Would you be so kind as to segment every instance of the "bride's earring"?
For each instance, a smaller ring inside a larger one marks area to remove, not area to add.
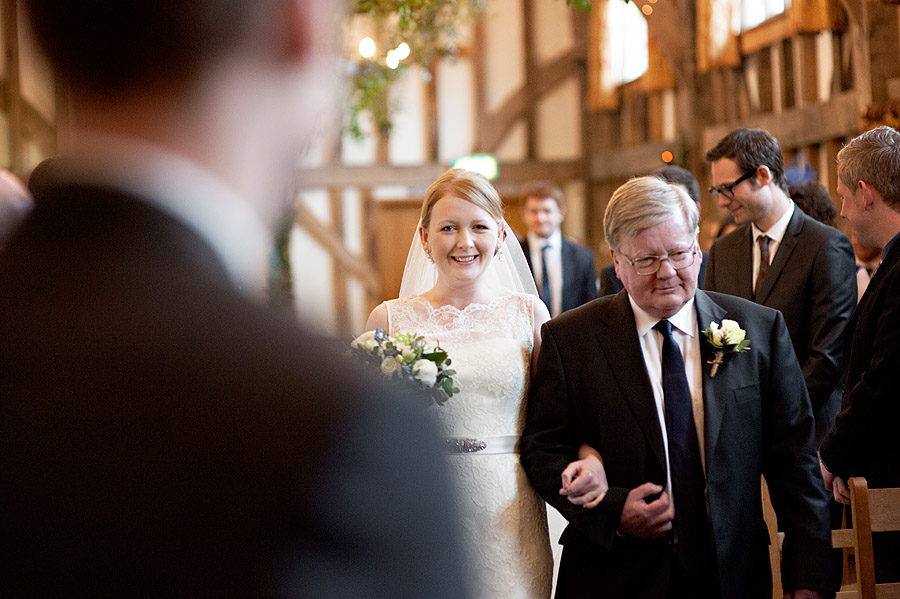
[[[503,255],[502,248],[499,244],[495,249],[494,256],[498,258],[497,259],[501,261],[503,260]]]
[[[428,259],[430,263],[434,264],[434,260],[430,248],[426,248],[425,251],[427,258]]]

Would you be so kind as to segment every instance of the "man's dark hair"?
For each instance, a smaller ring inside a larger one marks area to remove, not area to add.
[[[815,180],[807,183],[789,187],[789,195],[800,209],[809,216],[829,226],[834,226],[837,213],[837,208],[825,188]]]
[[[712,163],[724,158],[734,160],[742,174],[755,171],[759,166],[766,166],[771,171],[774,181],[784,192],[788,194],[788,187],[785,179],[782,152],[778,141],[768,132],[762,129],[738,129],[728,134],[717,143],[715,147],[708,151],[705,158],[707,162]]]
[[[654,170],[652,174],[660,178],[669,183],[679,184],[684,186],[692,200],[699,205],[701,201],[699,183],[690,171],[682,167],[675,165],[667,165]]]
[[[139,86],[145,86],[160,82],[187,83],[215,57],[244,42],[261,27],[262,18],[272,10],[274,0],[207,0],[199,1],[165,0],[150,1],[142,0],[23,0],[38,42],[46,53],[60,78],[77,88],[108,95],[128,92]]]
[[[565,210],[565,201],[563,192],[558,185],[550,181],[533,181],[528,183],[523,187],[522,194],[524,199],[533,198],[545,199],[549,198],[554,200],[560,210]]]

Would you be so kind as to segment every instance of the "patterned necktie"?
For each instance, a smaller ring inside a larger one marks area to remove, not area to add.
[[[541,256],[542,278],[540,295],[548,310],[552,310],[552,301],[549,272],[547,264],[547,253],[550,248],[550,243],[545,243],[541,249]]]
[[[755,300],[756,291],[760,288],[770,265],[769,245],[770,239],[767,235],[762,235],[758,238],[758,242],[760,251],[760,262],[755,286],[753,295]]]
[[[679,346],[672,336],[672,324],[667,320],[661,320],[653,327],[663,335],[662,358],[662,378],[670,471],[672,482],[672,499],[675,504],[675,527],[679,561],[684,568],[693,573],[702,573],[710,563],[711,548],[705,496],[705,480],[700,456],[699,445],[693,414],[690,391],[686,377],[684,364]]]

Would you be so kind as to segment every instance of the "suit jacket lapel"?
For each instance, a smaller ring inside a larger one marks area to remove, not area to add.
[[[563,239],[561,246],[562,285],[562,302],[564,311],[569,304],[567,301],[569,293],[568,288],[574,281],[574,271],[575,267],[574,260],[574,249],[570,243]]]
[[[795,207],[794,213],[791,218],[765,277],[756,290],[755,301],[760,304],[764,304],[788,261],[790,256],[797,244],[797,236],[802,232],[804,215],[800,209]]]
[[[711,368],[709,363],[713,358],[713,350],[702,337],[700,341],[703,382],[705,461],[708,466],[716,447],[721,430],[724,414],[722,399],[726,396],[729,386],[729,378],[727,374],[727,366],[721,367],[715,378],[710,376]],[[698,320],[698,329],[701,331],[709,327],[710,323],[714,321],[720,324],[727,315],[727,311],[712,300],[705,292],[698,290],[695,295],[695,308]]]
[[[734,256],[736,262],[726,271],[733,284],[723,285],[720,290],[725,290],[734,289],[739,290],[738,296],[750,300],[753,296],[752,277],[745,276],[745,273],[753,273],[752,247],[754,242],[751,227],[748,225],[744,225],[743,238],[743,243],[744,247]]]
[[[626,291],[622,290],[610,301],[605,312],[601,314],[597,337],[607,362],[612,365],[611,370],[619,388],[637,421],[640,425],[661,467],[665,473],[666,462],[661,429],[653,391],[647,374],[633,313]]]

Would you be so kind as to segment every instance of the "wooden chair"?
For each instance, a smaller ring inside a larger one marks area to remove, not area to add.
[[[854,558],[855,581],[845,585],[837,595],[837,599],[900,599],[900,583],[888,583],[876,584],[875,580],[872,532],[900,531],[900,488],[868,489],[865,478],[855,477],[848,480],[851,496],[852,528],[832,531],[832,540],[834,548],[845,548],[845,565],[847,549],[852,549]]]

